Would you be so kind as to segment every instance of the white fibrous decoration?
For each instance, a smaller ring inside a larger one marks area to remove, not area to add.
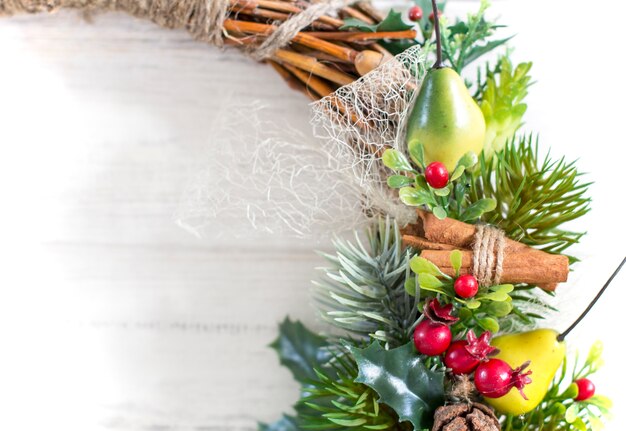
[[[423,57],[418,47],[413,47],[353,83],[312,104],[314,134],[318,139],[282,124],[278,125],[268,110],[258,103],[225,108],[216,122],[215,136],[222,137],[218,145],[212,145],[207,165],[189,185],[177,214],[179,224],[198,235],[211,237],[221,234],[239,237],[263,234],[318,238],[361,227],[380,215],[390,215],[403,224],[414,220],[414,212],[399,201],[395,192],[387,187],[386,180],[389,172],[381,163],[382,152],[387,148],[403,148],[405,125],[415,90],[424,74]]]

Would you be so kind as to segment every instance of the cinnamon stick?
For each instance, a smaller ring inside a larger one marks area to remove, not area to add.
[[[404,30],[406,31],[384,32],[334,32],[330,31],[326,32],[305,32],[320,39],[331,40],[338,40],[350,42],[375,40],[382,39],[414,39],[417,34],[415,30]]]
[[[501,279],[502,283],[552,284],[567,281],[568,269],[568,257],[561,255],[555,255],[547,253],[541,253],[518,251],[520,252],[507,253],[504,258]],[[455,272],[450,263],[451,252],[447,250],[423,250],[420,255],[436,265],[447,275],[454,276]],[[461,274],[471,273],[473,258],[473,252],[466,250],[461,250],[462,256]]]

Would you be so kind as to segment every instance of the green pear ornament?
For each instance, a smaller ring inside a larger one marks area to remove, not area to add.
[[[470,94],[463,80],[455,70],[443,66],[439,20],[434,19],[437,48],[437,59],[433,67],[425,76],[409,117],[407,127],[407,143],[410,154],[415,154],[415,149],[419,144],[423,145],[425,163],[442,162],[451,173],[455,168],[461,156],[471,151],[479,155],[483,148],[486,130],[485,120],[481,110]],[[433,1],[434,16],[438,16],[436,0]]]
[[[504,335],[493,339],[491,345],[500,351],[493,357],[504,361],[512,368],[524,368],[526,362],[530,362],[529,366],[531,382],[524,385],[523,391],[512,388],[505,395],[491,398],[485,396],[485,401],[501,413],[516,415],[524,414],[534,409],[542,402],[550,387],[556,373],[560,368],[566,353],[565,337],[581,322],[607,288],[626,262],[625,258],[585,310],[567,330],[560,334],[552,329],[539,329],[521,333]]]

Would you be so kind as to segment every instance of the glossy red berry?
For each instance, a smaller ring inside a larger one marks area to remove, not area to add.
[[[448,184],[449,176],[448,171],[443,163],[439,162],[431,162],[426,168],[424,173],[426,181],[432,188],[439,189],[444,187]]]
[[[450,345],[452,337],[451,330],[447,325],[433,321],[429,319],[425,319],[416,326],[413,337],[416,349],[422,354],[430,356],[436,356],[445,352]]]
[[[479,289],[479,285],[476,277],[470,274],[465,274],[457,278],[454,284],[454,289],[457,295],[462,298],[470,298],[474,297],[477,293]]]
[[[465,347],[469,344],[464,340],[460,340],[452,343],[446,353],[444,360],[446,367],[450,368],[454,374],[469,374],[479,365],[480,361],[469,353]]]
[[[524,399],[527,399],[523,391],[524,386],[532,382],[528,376],[533,372],[529,371],[523,374],[523,370],[530,364],[526,363],[520,367],[514,370],[506,362],[499,359],[491,359],[482,363],[476,368],[474,376],[476,389],[483,395],[490,398],[499,398],[505,395],[513,388],[517,388]]]
[[[431,12],[429,15],[429,20],[432,22],[434,22],[434,12]],[[438,17],[441,18],[442,14],[442,12],[440,11],[438,11]]]
[[[578,394],[575,400],[578,401],[584,401],[592,397],[595,393],[595,387],[594,383],[590,380],[586,378],[582,378],[574,381],[578,388]]]
[[[487,330],[478,338],[472,330],[468,330],[467,339],[453,342],[446,353],[444,360],[445,365],[455,374],[469,374],[482,362],[488,360],[489,355],[496,353],[497,349],[489,344],[491,339],[491,333]]]
[[[423,11],[421,7],[417,6],[414,6],[409,9],[408,16],[409,20],[416,22],[422,19],[423,15]]]
[[[499,359],[492,359],[479,365],[476,370],[475,375],[475,384],[478,391],[483,395],[490,398],[498,398],[507,394],[512,388],[511,382],[512,370],[510,366],[505,362]]]

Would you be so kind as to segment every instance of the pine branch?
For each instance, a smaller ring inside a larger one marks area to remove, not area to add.
[[[307,395],[301,399],[296,409],[300,412],[299,416],[300,428],[308,430],[347,430],[356,429],[360,430],[369,429],[383,430],[398,429],[398,417],[392,410],[378,402],[379,396],[375,391],[363,384],[355,382],[358,374],[358,368],[351,354],[345,350],[341,350],[334,358],[326,369],[316,370],[317,380],[310,381],[306,391]]]
[[[408,270],[409,250],[402,250],[401,237],[397,223],[387,219],[370,228],[367,233],[369,247],[366,247],[355,232],[355,242],[339,240],[334,241],[336,254],[323,254],[331,266],[324,268],[325,277],[315,283],[314,295],[323,318],[335,326],[346,330],[358,337],[370,337],[383,341],[390,347],[396,347],[410,341],[412,328],[418,316],[415,298],[406,293],[404,286]]]
[[[538,139],[531,135],[518,138],[509,143],[488,162],[482,155],[479,171],[474,175],[470,190],[471,202],[486,198],[492,198],[498,202],[495,210],[484,215],[483,221],[496,225],[505,231],[509,237],[551,253],[561,253],[570,246],[578,242],[585,233],[564,230],[563,225],[586,214],[590,208],[590,199],[587,194],[590,183],[581,182],[581,176],[574,164],[563,159],[555,160],[551,159],[549,154],[541,161],[538,155]]]

